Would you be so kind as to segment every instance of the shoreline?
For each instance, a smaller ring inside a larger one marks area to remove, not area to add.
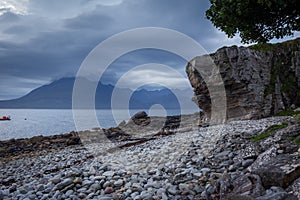
[[[85,120],[85,116],[81,119],[87,124],[77,129],[73,117],[72,110],[57,111],[49,110],[39,110],[43,112],[40,112],[34,110],[30,111],[2,110],[0,108],[0,112],[7,115],[11,115],[12,119],[10,122],[6,122],[0,123],[0,127],[2,127],[0,131],[0,141],[4,141],[12,139],[25,139],[41,135],[46,136],[50,136],[64,134],[74,131],[77,132],[83,130],[89,130],[95,127],[99,127],[107,129],[113,127],[117,126],[122,120],[128,121],[132,115],[141,110],[131,110],[130,115],[125,110],[117,110],[117,115],[115,116],[112,115],[111,111],[107,110],[97,110],[97,116],[99,124],[93,124],[89,123],[89,120]],[[154,111],[148,110],[153,115],[164,116],[163,112]],[[193,113],[198,110],[185,110],[180,113],[188,114]],[[170,110],[169,115],[178,114],[181,112],[178,110]]]
[[[140,137],[134,138],[133,128],[134,129],[138,128],[140,133],[141,132],[147,133],[153,130],[157,129],[157,132],[153,134],[148,136],[149,137],[155,136],[155,134],[159,134],[160,129],[163,125],[165,120],[169,117],[175,117],[173,116],[169,116],[165,117],[155,116],[148,117],[148,115],[142,117],[155,121],[154,125],[150,126],[145,130],[139,128],[146,125],[136,126],[132,121],[134,117],[130,118],[126,124],[125,120],[116,127],[111,127],[106,129],[102,128],[93,128],[89,130],[81,131],[72,131],[68,133],[64,133],[51,135],[39,135],[28,138],[13,138],[6,140],[0,140],[0,161],[7,158],[29,154],[37,151],[50,150],[61,149],[65,148],[69,146],[78,145],[83,145],[84,142],[80,141],[86,139],[86,136],[89,141],[91,137],[95,137],[98,141],[103,138],[102,136],[103,134],[107,136],[107,138],[112,140],[115,142],[121,140],[130,142],[135,140],[137,145],[140,140],[147,140],[147,138]],[[181,118],[190,118],[199,114],[195,113],[193,114],[185,114],[181,115]],[[133,138],[117,138],[120,136],[127,135],[132,133]],[[118,135],[122,128],[121,135]],[[146,119],[140,118],[144,121]],[[123,146],[126,147],[126,144]],[[156,126],[160,128],[154,127]]]

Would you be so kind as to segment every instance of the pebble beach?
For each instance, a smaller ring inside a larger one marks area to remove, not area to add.
[[[233,179],[237,176],[241,177],[251,173],[251,169],[255,164],[263,150],[255,149],[251,142],[247,143],[243,140],[248,140],[254,135],[265,130],[272,125],[291,122],[291,117],[272,117],[258,120],[231,121],[225,124],[201,128],[189,127],[180,127],[171,135],[113,151],[97,155],[93,149],[97,150],[100,145],[96,143],[72,145],[62,148],[45,149],[29,154],[9,157],[1,160],[0,165],[0,199],[24,199],[28,200],[39,199],[97,199],[101,200],[118,199],[134,200],[155,199],[231,199],[223,193],[227,190],[226,185],[226,180]],[[299,193],[300,179],[295,177],[289,189],[277,185],[266,188],[262,187],[256,195],[262,199],[271,199],[279,194],[294,199],[300,198]],[[300,165],[299,158],[300,148],[296,150],[294,154],[295,162]],[[274,149],[276,155],[285,153],[277,146],[268,145]],[[248,154],[242,154],[241,152],[248,149]],[[240,194],[233,189],[232,193]],[[249,196],[253,195],[250,191]]]

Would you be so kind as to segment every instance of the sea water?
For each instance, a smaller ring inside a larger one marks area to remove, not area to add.
[[[0,117],[9,115],[12,120],[10,121],[0,121],[0,140],[5,140],[13,138],[28,138],[39,135],[45,135],[43,136],[66,133],[73,131],[78,131],[75,125],[73,117],[73,113],[71,109],[0,109]],[[114,110],[113,112],[110,110],[96,110],[96,114],[98,123],[100,128],[107,128],[116,126],[119,123],[124,120],[127,121],[132,116],[136,113],[142,110],[133,110],[121,109],[119,110]],[[161,116],[183,114],[188,114],[193,113],[198,111],[196,110],[170,110],[166,111],[161,109],[146,111],[149,115],[154,116]],[[82,120],[84,122],[85,126],[84,130],[89,129],[95,128],[95,124],[90,124],[88,117],[83,116],[78,120]]]

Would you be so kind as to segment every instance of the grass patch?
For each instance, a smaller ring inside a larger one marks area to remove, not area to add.
[[[288,140],[292,143],[296,145],[300,145],[300,141],[295,141],[297,137],[298,136],[292,136],[288,137]]]
[[[292,142],[296,145],[300,145],[300,141],[296,142],[298,141],[294,141]]]
[[[297,50],[297,45],[300,39],[298,38],[296,38],[296,39],[283,42],[279,43],[260,43],[249,46],[248,48],[255,50],[267,52],[265,51],[271,51],[275,49],[283,49],[284,47],[288,47],[294,49],[292,50]]]
[[[295,120],[300,120],[300,114],[296,114],[294,115],[293,116]]]
[[[270,136],[271,133],[277,130],[282,129],[287,127],[289,125],[286,123],[282,123],[284,124],[277,125],[273,125],[269,127],[266,131],[256,136],[254,136],[251,138],[251,142],[252,141],[254,142],[259,141]]]
[[[248,47],[253,50],[264,51],[271,51],[276,45],[277,44],[265,43],[260,43],[256,44]]]
[[[263,132],[265,133],[262,133],[258,135],[251,138],[251,141],[255,142],[261,140],[270,136],[271,135],[267,132]]]
[[[292,110],[285,110],[280,112],[276,114],[274,115],[276,116],[291,116],[299,114],[299,112],[295,112]]]

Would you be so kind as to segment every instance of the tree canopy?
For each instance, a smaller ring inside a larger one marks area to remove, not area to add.
[[[232,37],[237,34],[239,34],[243,43],[249,43],[253,42],[264,43],[274,38],[282,38],[285,36],[292,36],[294,31],[300,31],[300,0],[210,0],[211,4],[210,8],[206,12],[206,17],[218,28],[226,33],[228,37]]]

